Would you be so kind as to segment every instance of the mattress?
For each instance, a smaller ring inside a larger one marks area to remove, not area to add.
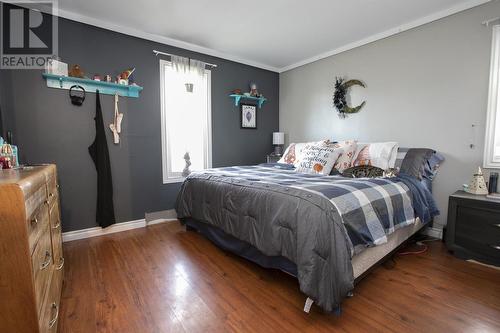
[[[369,269],[388,254],[421,229],[424,225],[417,217],[415,223],[399,229],[394,232],[387,237],[387,243],[382,244],[377,246],[368,248],[357,255],[353,256],[352,261],[354,279],[356,279]]]

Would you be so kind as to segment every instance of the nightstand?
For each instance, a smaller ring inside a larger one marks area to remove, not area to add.
[[[270,154],[268,155],[267,155],[266,159],[267,163],[276,163],[281,159],[281,155]]]
[[[475,195],[462,191],[456,191],[449,199],[448,218],[446,236],[446,246],[456,256],[463,259],[474,259],[486,263],[496,265],[500,265],[500,201],[490,199],[485,196]]]

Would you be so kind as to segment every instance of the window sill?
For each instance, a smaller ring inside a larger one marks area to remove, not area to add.
[[[175,178],[171,178],[163,179],[163,184],[169,184],[178,183],[182,183],[185,179],[185,177],[177,177]]]

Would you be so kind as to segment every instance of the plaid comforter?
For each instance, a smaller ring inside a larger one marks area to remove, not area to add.
[[[318,195],[327,198],[338,212],[351,242],[351,254],[357,253],[368,246],[377,245],[387,242],[387,236],[399,228],[406,226],[415,222],[415,215],[412,203],[410,189],[401,181],[388,178],[347,178],[339,176],[328,176],[298,173],[292,170],[281,169],[276,167],[260,166],[239,166],[204,170],[203,174],[211,174],[231,179],[236,182],[241,181],[247,181],[284,186],[309,192],[309,195]]]

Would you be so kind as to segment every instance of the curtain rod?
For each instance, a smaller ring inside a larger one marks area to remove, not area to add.
[[[492,23],[496,21],[499,21],[498,23],[500,23],[500,18],[500,17],[495,17],[497,18],[493,18],[488,20],[483,21],[482,24],[483,25],[487,27],[489,27],[491,24]]]
[[[153,50],[153,52],[155,55],[156,56],[161,55],[172,56],[172,54],[159,51],[155,50]],[[218,66],[218,65],[210,63],[204,63],[207,65],[213,68],[219,67]]]

